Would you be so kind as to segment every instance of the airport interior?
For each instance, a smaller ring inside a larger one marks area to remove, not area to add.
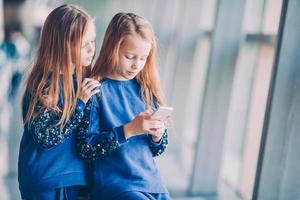
[[[160,173],[172,199],[177,200],[300,200],[300,64],[300,0],[294,0],[81,0],[0,0],[0,158],[0,200],[21,200],[18,184],[18,161],[19,147],[23,131],[21,101],[26,81],[26,76],[29,72],[39,43],[40,33],[47,15],[55,8],[63,4],[75,4],[81,7],[94,17],[96,28],[96,57],[98,56],[106,28],[111,18],[118,12],[132,12],[147,18],[153,26],[157,40],[158,69],[164,94],[170,107],[174,108],[168,129],[169,144],[165,152],[160,156],[154,158]]]

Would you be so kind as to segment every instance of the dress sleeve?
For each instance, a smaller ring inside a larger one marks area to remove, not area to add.
[[[164,152],[168,145],[168,132],[166,128],[162,136],[162,137],[159,142],[154,142],[152,139],[151,135],[148,135],[149,145],[149,147],[152,153],[152,156],[155,157],[160,155]]]
[[[32,130],[33,137],[37,144],[44,149],[49,149],[61,143],[73,133],[78,127],[84,115],[83,111],[85,106],[85,104],[82,100],[78,99],[77,102],[76,107],[73,113],[70,118],[67,122],[64,127],[60,127],[56,125],[59,119],[59,115],[53,110],[46,111],[39,114],[32,120],[31,124],[33,131]]]
[[[99,105],[95,95],[93,96],[90,101],[89,100],[85,109],[84,117],[78,131],[78,148],[79,156],[84,159],[91,160],[96,160],[111,152],[112,152],[120,148],[121,145],[127,141],[125,137],[124,132],[123,126],[117,127],[111,129],[103,130],[101,128],[100,122],[97,110],[99,109]],[[90,119],[94,120],[93,121],[93,125],[90,126]],[[92,118],[91,115],[95,114],[96,116]]]

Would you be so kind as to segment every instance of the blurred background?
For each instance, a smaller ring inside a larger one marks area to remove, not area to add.
[[[42,24],[51,10],[64,3],[77,4],[84,8],[95,18],[97,29],[97,55],[109,20],[119,11],[132,12],[145,16],[152,23],[157,34],[159,53],[159,69],[165,93],[169,103],[174,109],[168,149],[163,155],[156,159],[160,171],[173,199],[182,200],[186,199],[203,200],[248,200],[252,199],[271,200],[300,200],[300,133],[300,62],[300,0],[110,0],[0,0],[0,186],[0,200],[20,200],[17,181],[17,161],[19,144],[22,133],[20,106],[24,77],[28,71],[36,49]]]

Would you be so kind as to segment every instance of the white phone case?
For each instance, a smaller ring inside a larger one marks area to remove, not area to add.
[[[171,107],[162,106],[160,107],[156,110],[154,112],[152,115],[153,116],[159,116],[166,117],[170,117],[173,111],[173,108]]]

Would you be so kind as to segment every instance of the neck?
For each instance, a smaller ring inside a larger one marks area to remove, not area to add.
[[[120,76],[116,75],[112,73],[111,73],[107,75],[106,76],[106,77],[111,79],[114,80],[118,80],[123,81],[128,80]]]

